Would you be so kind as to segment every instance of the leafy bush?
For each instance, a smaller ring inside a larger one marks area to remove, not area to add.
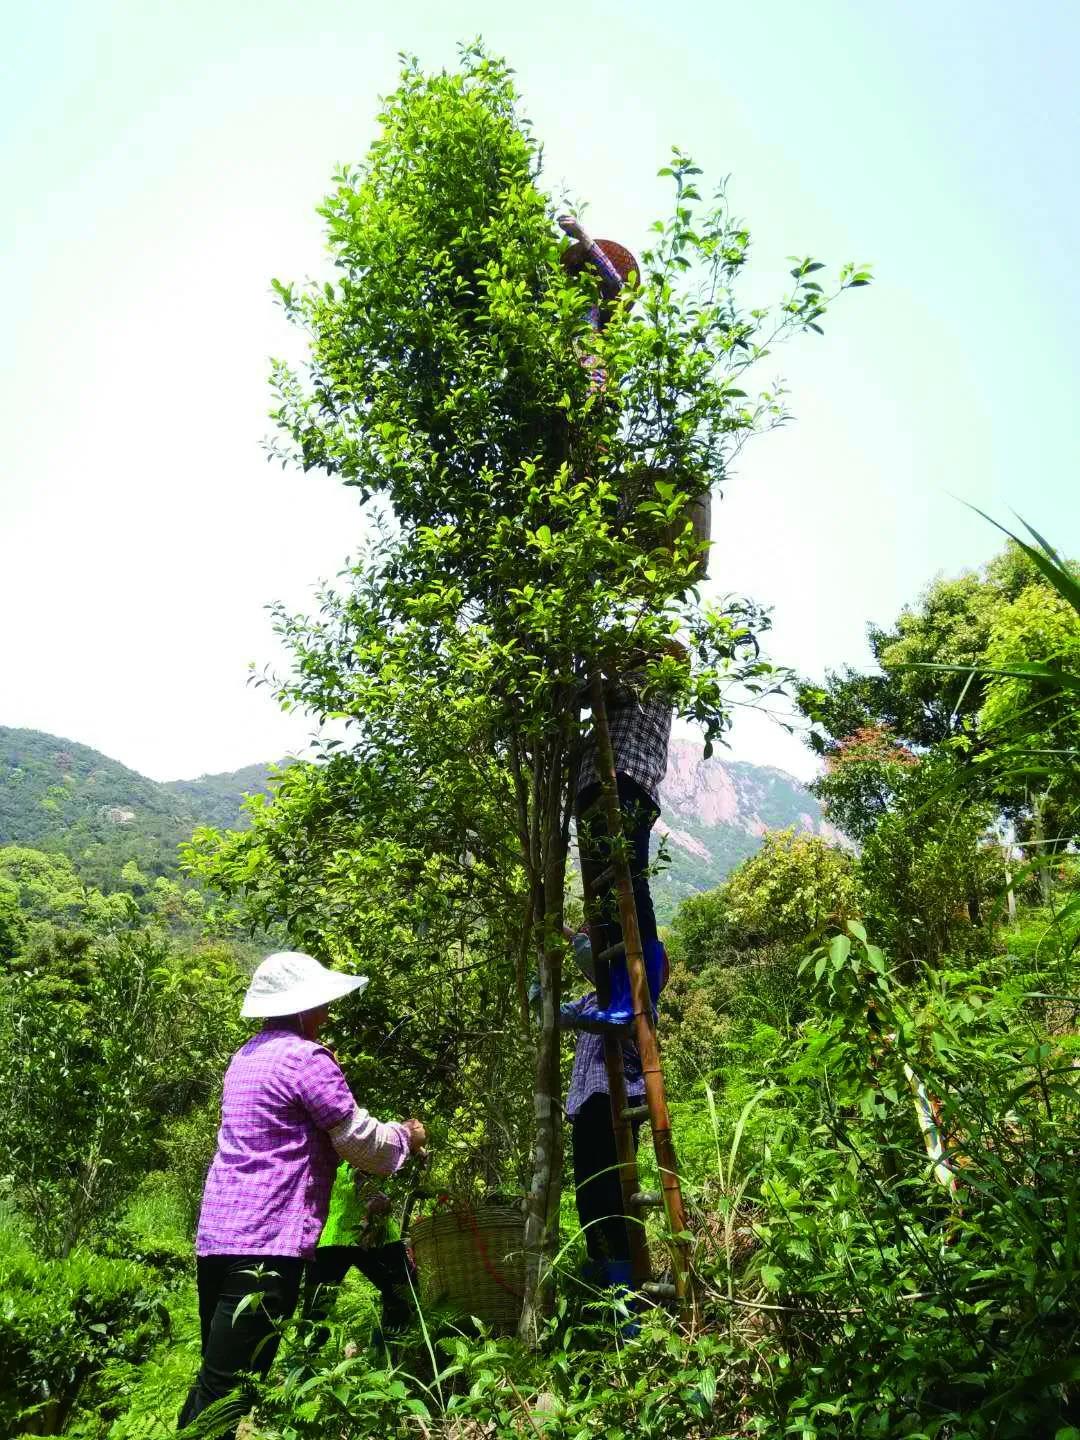
[[[396,1364],[373,1366],[369,1355],[345,1351],[331,1340],[325,1363],[292,1363],[282,1381],[261,1386],[257,1433],[279,1440],[322,1440],[329,1435],[347,1435],[350,1440],[426,1436],[457,1440],[517,1440],[526,1435],[572,1440],[593,1436],[624,1440],[701,1440],[729,1431],[740,1405],[741,1385],[733,1383],[746,1363],[728,1338],[713,1334],[679,1335],[661,1311],[644,1317],[639,1335],[623,1334],[629,1318],[624,1306],[599,1303],[574,1316],[564,1301],[548,1327],[543,1354],[529,1351],[516,1342],[461,1332],[430,1340]]]
[[[955,769],[949,760],[927,759],[907,768],[894,794],[892,805],[865,841],[857,869],[864,914],[909,979],[919,965],[937,964],[944,955],[977,951],[985,954],[992,941],[992,928],[984,922],[991,910],[991,897],[1004,887],[999,846],[984,842],[992,820],[990,808],[955,794]]]
[[[79,1398],[92,1401],[95,1382],[105,1364],[114,1359],[142,1360],[155,1340],[168,1330],[161,1277],[148,1267],[76,1250],[63,1261],[37,1260],[27,1251],[12,1247],[0,1256],[0,1352],[4,1357],[0,1387],[0,1429],[4,1433],[61,1434]]]
[[[180,1208],[186,1233],[192,1236],[197,1223],[205,1178],[214,1154],[220,1115],[220,1100],[216,1094],[212,1100],[170,1123],[158,1139],[158,1145],[167,1165],[171,1196]]]
[[[665,990],[661,1009],[665,1076],[671,1096],[680,1099],[696,1096],[696,1110],[705,1115],[701,1081],[711,1082],[744,1059],[754,1064],[746,1049],[758,1026],[786,1035],[805,1016],[809,989],[797,976],[800,950],[789,945],[776,944],[742,951],[730,950],[725,966],[712,965],[695,974],[678,961],[673,965],[671,979]]]
[[[1079,1313],[1076,1285],[1080,1109],[1075,1038],[1050,1039],[1030,979],[999,960],[900,992],[881,955],[855,923],[812,958],[820,1005],[763,1080],[742,1147],[747,1181],[761,1217],[755,1229],[762,1246],[751,1265],[763,1289],[761,1316],[772,1381],[752,1398],[766,1434],[799,1427],[816,1436],[1016,1437],[1054,1433],[1080,1416]],[[948,1140],[955,1195],[936,1178],[917,1125],[914,1085],[940,1101],[939,1126]]]
[[[0,1115],[0,1162],[43,1250],[62,1255],[103,1222],[155,1160],[155,1141],[163,1126],[215,1092],[227,1057],[242,1033],[238,1013],[242,979],[223,946],[197,955],[177,954],[158,934],[137,932],[100,941],[78,934],[60,933],[22,958],[0,984],[0,1085],[10,1101]]]

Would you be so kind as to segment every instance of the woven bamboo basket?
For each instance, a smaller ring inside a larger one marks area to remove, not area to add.
[[[711,495],[707,492],[693,499],[690,505],[688,515],[672,526],[669,532],[669,543],[674,541],[675,535],[682,532],[687,518],[691,521],[694,537],[698,542],[707,542],[711,540]],[[702,553],[697,564],[697,578],[703,580],[707,577],[709,552],[706,548]]]
[[[711,539],[711,496],[709,490],[695,494],[678,519],[660,531],[653,543],[664,546],[671,546],[677,536],[683,533],[688,519],[692,526],[694,540],[708,543]],[[642,499],[652,498],[654,481],[672,479],[671,473],[662,469],[645,467],[632,472],[623,483],[621,501],[621,513],[628,518]],[[705,548],[697,561],[695,578],[702,581],[707,575],[709,550]]]
[[[412,1220],[411,1239],[420,1279],[421,1295],[425,1305],[446,1305],[466,1315],[475,1316],[496,1333],[513,1333],[521,1312],[525,1275],[523,1214],[518,1206],[488,1205],[476,1209],[462,1208]]]

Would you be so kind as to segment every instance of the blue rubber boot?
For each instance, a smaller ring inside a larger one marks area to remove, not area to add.
[[[590,1257],[583,1262],[579,1274],[583,1284],[594,1291],[604,1288],[606,1281],[606,1271],[603,1263]]]
[[[605,1008],[596,1007],[583,1014],[577,1024],[577,1028],[624,1028],[633,1020],[633,1004],[626,960],[624,955],[613,960],[610,967],[610,1004]],[[669,963],[665,948],[658,938],[644,943],[644,961],[648,986],[655,1016],[659,996],[668,980]]]
[[[669,962],[665,947],[658,938],[644,943],[644,959],[648,986],[653,1007],[655,1012],[660,995],[667,983],[669,972]]]
[[[609,984],[610,1002],[608,1006],[597,1010],[595,1018],[601,1023],[613,1027],[622,1027],[628,1025],[633,1017],[633,1005],[628,970],[625,955],[613,959],[609,971]]]
[[[606,1288],[616,1291],[618,1299],[632,1312],[637,1307],[636,1302],[637,1298],[632,1292],[632,1269],[630,1261],[606,1261],[604,1267]],[[633,1339],[640,1333],[640,1324],[632,1314],[619,1325],[619,1332],[624,1340]]]
[[[632,1284],[632,1269],[630,1261],[614,1260],[605,1260],[603,1264],[603,1279],[606,1287],[624,1292],[629,1291]]]

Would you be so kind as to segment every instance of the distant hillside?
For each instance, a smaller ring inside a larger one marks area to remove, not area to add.
[[[270,792],[269,777],[272,766],[264,764],[253,764],[236,771],[202,776],[196,779],[166,782],[162,787],[190,806],[199,819],[197,823],[237,829],[241,801],[245,795]]]
[[[86,746],[38,731],[0,727],[0,844],[16,844],[68,854],[85,881],[110,888],[122,866],[132,859],[148,877],[177,874],[177,847],[199,824],[242,825],[241,802],[245,794],[268,789],[269,766],[255,764],[237,772],[163,784],[149,779]]]
[[[269,791],[270,766],[258,763],[233,772],[165,783],[151,780],[86,746],[36,731],[0,727],[0,844],[19,844],[68,854],[85,881],[109,889],[123,865],[132,859],[148,877],[177,874],[177,847],[200,824],[234,828],[244,823],[240,804],[246,794]],[[658,914],[666,920],[683,897],[717,885],[740,862],[756,851],[765,830],[792,827],[839,838],[823,819],[817,802],[794,777],[775,769],[734,761],[701,758],[701,743],[675,739],[671,746],[668,774],[662,790],[663,816],[655,833],[665,841],[671,864],[653,882]]]
[[[764,831],[791,827],[840,840],[838,833],[823,819],[818,802],[795,777],[778,769],[718,758],[703,759],[701,742],[675,739],[671,743],[667,776],[661,790],[662,816],[656,828],[657,837],[667,836],[665,847],[672,863],[656,878],[652,887],[659,916],[666,920],[682,898],[720,883],[740,862],[756,852]]]

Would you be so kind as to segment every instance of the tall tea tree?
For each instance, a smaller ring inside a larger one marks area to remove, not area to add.
[[[526,1237],[530,1263],[522,1332],[534,1335],[547,1291],[547,1260],[556,1242],[562,1140],[558,1064],[562,912],[583,685],[590,675],[642,667],[647,685],[704,725],[709,745],[726,727],[725,687],[732,682],[768,689],[772,674],[756,653],[764,616],[745,601],[703,605],[694,585],[702,552],[689,518],[694,501],[719,485],[745,438],[786,418],[778,391],[747,392],[745,374],[783,334],[818,325],[828,302],[812,259],[795,263],[792,290],[773,310],[740,311],[733,291],[750,239],[719,193],[705,202],[696,187],[697,168],[679,153],[667,169],[676,198],[600,335],[589,327],[596,282],[564,272],[553,204],[540,186],[540,147],[518,105],[509,69],[479,47],[470,47],[456,72],[425,75],[410,61],[380,117],[382,130],[363,165],[342,170],[322,210],[338,279],[322,286],[275,285],[286,313],[307,334],[311,358],[302,372],[276,365],[277,421],[289,438],[280,453],[356,487],[381,515],[382,533],[314,621],[281,619],[297,663],[282,698],[352,724],[350,750],[358,766],[416,770],[444,727],[458,777],[485,804],[498,806],[515,840],[527,910],[522,923],[539,967],[542,997],[535,1072],[535,1127]],[[868,284],[868,273],[848,266],[837,288]],[[431,716],[420,736],[415,713]]]

